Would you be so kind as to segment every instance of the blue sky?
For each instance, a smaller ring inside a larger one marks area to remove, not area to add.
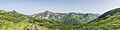
[[[54,12],[64,13],[75,12],[88,13],[100,13],[101,14],[112,9],[119,8],[120,6],[120,0],[0,0],[0,9],[3,10],[4,10],[8,11],[15,10],[20,13],[29,15],[37,13],[46,11],[47,10]]]

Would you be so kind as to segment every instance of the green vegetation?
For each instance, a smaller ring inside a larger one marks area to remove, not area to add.
[[[17,12],[13,10],[14,11],[8,11],[0,10],[0,30],[120,30],[120,8],[116,8],[116,9],[109,11],[99,17],[97,15],[88,13],[86,14],[70,13],[66,14],[68,13],[55,13],[48,11],[41,13],[35,14],[31,16],[24,15]]]
[[[86,30],[120,30],[120,23],[119,25],[120,21],[120,8],[118,8],[107,12],[96,19],[92,21],[91,21],[87,24],[82,27],[78,28],[75,29]]]
[[[50,11],[44,11],[46,12],[35,14],[33,16],[34,18],[41,19],[46,19],[50,21],[55,21],[60,22],[60,23],[68,26],[72,26],[77,27],[81,26],[90,21],[96,19],[99,15],[89,13],[85,14],[81,13],[73,13],[75,12],[67,13],[54,13]]]
[[[12,10],[14,11],[5,11],[1,10],[0,13],[0,30],[54,30],[61,29],[62,30],[71,28],[71,26],[66,26],[62,24],[59,22],[52,20],[54,21],[50,21],[46,19],[39,19],[31,17],[26,17],[28,16],[15,12],[17,11]]]

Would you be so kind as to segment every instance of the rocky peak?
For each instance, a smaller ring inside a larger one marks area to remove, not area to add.
[[[47,14],[52,13],[54,13],[48,10],[43,13],[49,13]]]

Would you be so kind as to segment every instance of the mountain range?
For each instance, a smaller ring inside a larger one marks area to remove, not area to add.
[[[39,13],[32,15],[26,15],[19,13],[14,10],[12,11],[8,11],[0,10],[0,30],[120,30],[120,8],[115,8],[117,9],[114,9],[104,13],[104,14],[101,15],[99,14],[85,13],[87,14],[83,13],[77,13],[73,12],[69,13],[55,13],[50,11],[46,11],[41,13]]]
[[[32,17],[39,19],[46,19],[52,21],[53,20],[61,22],[64,24],[74,26],[86,23],[90,21],[95,19],[101,15],[99,14],[95,14],[89,13],[83,14],[85,13],[77,13],[73,12],[69,13],[54,13],[50,11],[47,10],[47,11],[40,13],[34,14]]]

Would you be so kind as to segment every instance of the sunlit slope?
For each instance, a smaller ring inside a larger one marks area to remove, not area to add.
[[[57,29],[61,30],[65,30],[68,29],[66,30],[71,30],[72,27],[70,26],[63,25],[61,22],[58,22],[54,20],[51,21],[46,19],[38,19],[33,17],[29,17],[25,15],[19,13],[13,10],[14,11],[8,11],[0,10],[0,30],[59,30]],[[70,29],[69,29],[69,28],[70,28]]]
[[[90,23],[86,25],[81,28],[78,29],[91,30],[120,30],[120,8],[116,8],[116,9],[109,11],[105,13],[95,20],[91,21]]]
[[[27,21],[27,17],[22,14],[18,13],[15,11],[6,11],[0,10],[0,30],[15,30],[19,29],[20,30],[24,30],[28,28],[26,27],[28,27],[30,23],[26,22]]]
[[[0,10],[0,30],[32,30],[32,29],[38,29],[38,30],[47,30],[51,28],[46,27],[46,26],[40,26],[40,25],[38,25],[38,23],[32,23],[35,22],[35,19],[29,19],[33,17],[28,17],[24,15],[16,12],[16,11],[3,11],[3,10]],[[44,25],[44,24],[47,25],[47,22],[49,25],[50,23],[48,23],[49,21],[41,21],[41,22],[39,22],[39,24]],[[35,28],[33,28],[35,24]],[[41,23],[42,23],[42,24]],[[51,23],[52,24],[52,23]]]

